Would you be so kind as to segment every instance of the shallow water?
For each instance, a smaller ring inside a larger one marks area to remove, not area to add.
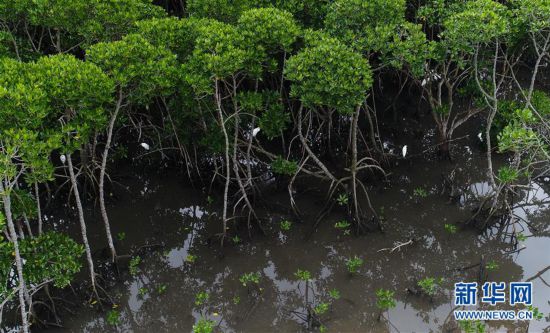
[[[542,332],[550,323],[550,287],[545,281],[550,279],[550,234],[549,183],[533,184],[534,189],[515,212],[527,221],[514,225],[528,238],[515,247],[495,229],[482,234],[466,229],[450,235],[443,226],[464,221],[470,216],[471,197],[487,191],[483,160],[475,149],[461,147],[457,164],[423,159],[404,161],[392,171],[391,186],[381,184],[370,189],[373,205],[384,213],[386,233],[374,233],[357,237],[334,229],[334,223],[344,218],[344,213],[335,209],[308,240],[311,223],[321,204],[321,193],[310,191],[298,195],[298,204],[304,215],[304,224],[294,222],[290,231],[282,231],[278,225],[281,220],[294,218],[288,214],[286,193],[274,193],[264,198],[270,207],[260,209],[268,236],[253,235],[251,240],[242,232],[240,243],[226,246],[222,256],[217,242],[210,244],[211,235],[221,230],[215,200],[211,208],[202,192],[174,180],[175,174],[141,176],[123,181],[128,191],[119,191],[117,200],[109,210],[114,234],[125,232],[125,239],[118,242],[119,255],[146,244],[158,246],[144,256],[135,276],[124,274],[125,280],[110,290],[120,310],[120,322],[115,328],[106,322],[106,315],[85,306],[80,307],[76,316],[64,316],[66,328],[50,331],[75,332],[190,332],[194,323],[202,316],[214,320],[223,332],[293,332],[306,330],[300,312],[304,312],[304,285],[293,275],[298,269],[311,271],[315,302],[328,301],[328,290],[337,289],[341,295],[321,318],[329,332],[453,332],[458,329],[452,319],[453,301],[453,283],[461,281],[477,281],[480,268],[460,269],[479,263],[483,255],[487,262],[496,262],[498,267],[488,273],[488,281],[532,281],[534,285],[534,305],[546,315],[541,321],[525,322],[490,322],[488,331]],[[455,168],[461,183],[470,184],[458,202],[450,202],[442,192],[441,176]],[[398,306],[383,315],[389,320],[378,321],[375,291],[381,288],[394,290]],[[444,278],[441,287],[433,298],[410,294],[407,289],[417,289],[417,281],[427,277]],[[261,272],[259,297],[241,285],[238,277],[247,272]],[[357,274],[349,275],[344,261],[356,255],[365,261]],[[195,294],[206,291],[211,297],[205,306],[195,305]],[[100,238],[94,241],[96,249],[102,246],[102,229],[88,233]],[[413,191],[419,187],[425,188],[429,196],[415,199]],[[411,239],[415,242],[392,252],[393,247]],[[100,228],[99,215],[95,221],[90,220],[91,229]],[[197,256],[194,262],[188,262],[189,255]]]

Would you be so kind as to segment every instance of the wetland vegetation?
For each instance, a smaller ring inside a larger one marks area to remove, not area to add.
[[[484,332],[489,331],[546,332],[550,329],[550,224],[550,0],[233,0],[40,0],[0,0],[0,331],[99,332],[264,332],[268,331],[355,332]],[[461,281],[532,281],[534,294],[532,321],[458,321],[454,319],[453,285]]]

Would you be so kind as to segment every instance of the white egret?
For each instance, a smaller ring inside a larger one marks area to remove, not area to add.
[[[150,150],[150,146],[146,143],[144,142],[140,144],[141,146],[142,147],[146,150]]]
[[[479,132],[477,136],[480,142],[483,142],[483,139],[482,132]]]
[[[256,128],[254,128],[252,132],[252,136],[255,137],[256,137],[258,133],[259,133],[261,129],[258,127]]]
[[[66,164],[66,157],[63,153],[61,156],[60,154],[60,160],[64,166],[65,162]]]
[[[406,144],[404,147],[403,145],[402,151],[402,155],[404,159],[406,157],[408,148]]]

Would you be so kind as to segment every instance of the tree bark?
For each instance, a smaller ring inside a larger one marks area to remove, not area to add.
[[[15,261],[19,284],[19,290],[18,292],[21,311],[22,327],[24,333],[29,333],[29,325],[25,300],[26,286],[23,274],[23,268],[22,259],[20,255],[18,240],[11,210],[11,199],[9,195],[4,187],[3,180],[0,180],[0,192],[2,196],[8,229],[14,247]]]
[[[43,223],[41,207],[40,200],[39,191],[39,187],[38,182],[35,182],[34,185],[35,194],[37,207],[38,227],[38,231],[39,235],[41,235],[43,231]]]
[[[224,136],[225,144],[225,161],[226,177],[224,191],[224,198],[222,218],[223,220],[223,230],[221,240],[221,246],[223,247],[224,240],[226,236],[227,230],[227,225],[228,193],[229,189],[231,172],[230,168],[229,137],[226,129],[225,124],[221,102],[221,98],[219,88],[219,83],[216,79],[215,84],[215,96],[219,119],[222,130]]]
[[[116,261],[116,249],[115,249],[108,216],[105,203],[104,185],[105,181],[106,169],[108,158],[109,152],[111,145],[115,122],[120,111],[123,98],[120,91],[116,107],[111,117],[109,124],[107,133],[107,137],[103,154],[99,180],[99,197],[100,209],[103,221],[109,248],[111,253],[111,260],[114,264]]]
[[[357,164],[358,160],[357,155],[358,155],[357,146],[357,140],[358,120],[360,111],[360,107],[358,107],[353,115],[351,127],[352,151],[352,159],[350,168],[351,176],[351,181],[353,201],[353,206],[357,229],[358,232],[361,228],[362,221],[361,220],[361,214],[358,201],[357,190]]]
[[[71,154],[67,153],[66,155],[69,169],[70,178],[77,207],[80,226],[88,264],[89,268],[92,287],[94,293],[99,301],[99,296],[97,292],[96,285],[95,272],[91,249],[90,248],[87,235],[87,229],[84,217],[84,214],[79,192],[77,185],[76,177],[74,172]]]

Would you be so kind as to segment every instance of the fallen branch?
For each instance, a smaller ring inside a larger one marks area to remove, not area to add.
[[[416,241],[413,239],[408,240],[410,241],[404,242],[397,242],[393,244],[396,245],[392,248],[383,248],[377,251],[377,252],[388,251],[391,253],[392,253],[397,250],[398,251],[400,251],[402,247],[409,245],[411,245]]]

